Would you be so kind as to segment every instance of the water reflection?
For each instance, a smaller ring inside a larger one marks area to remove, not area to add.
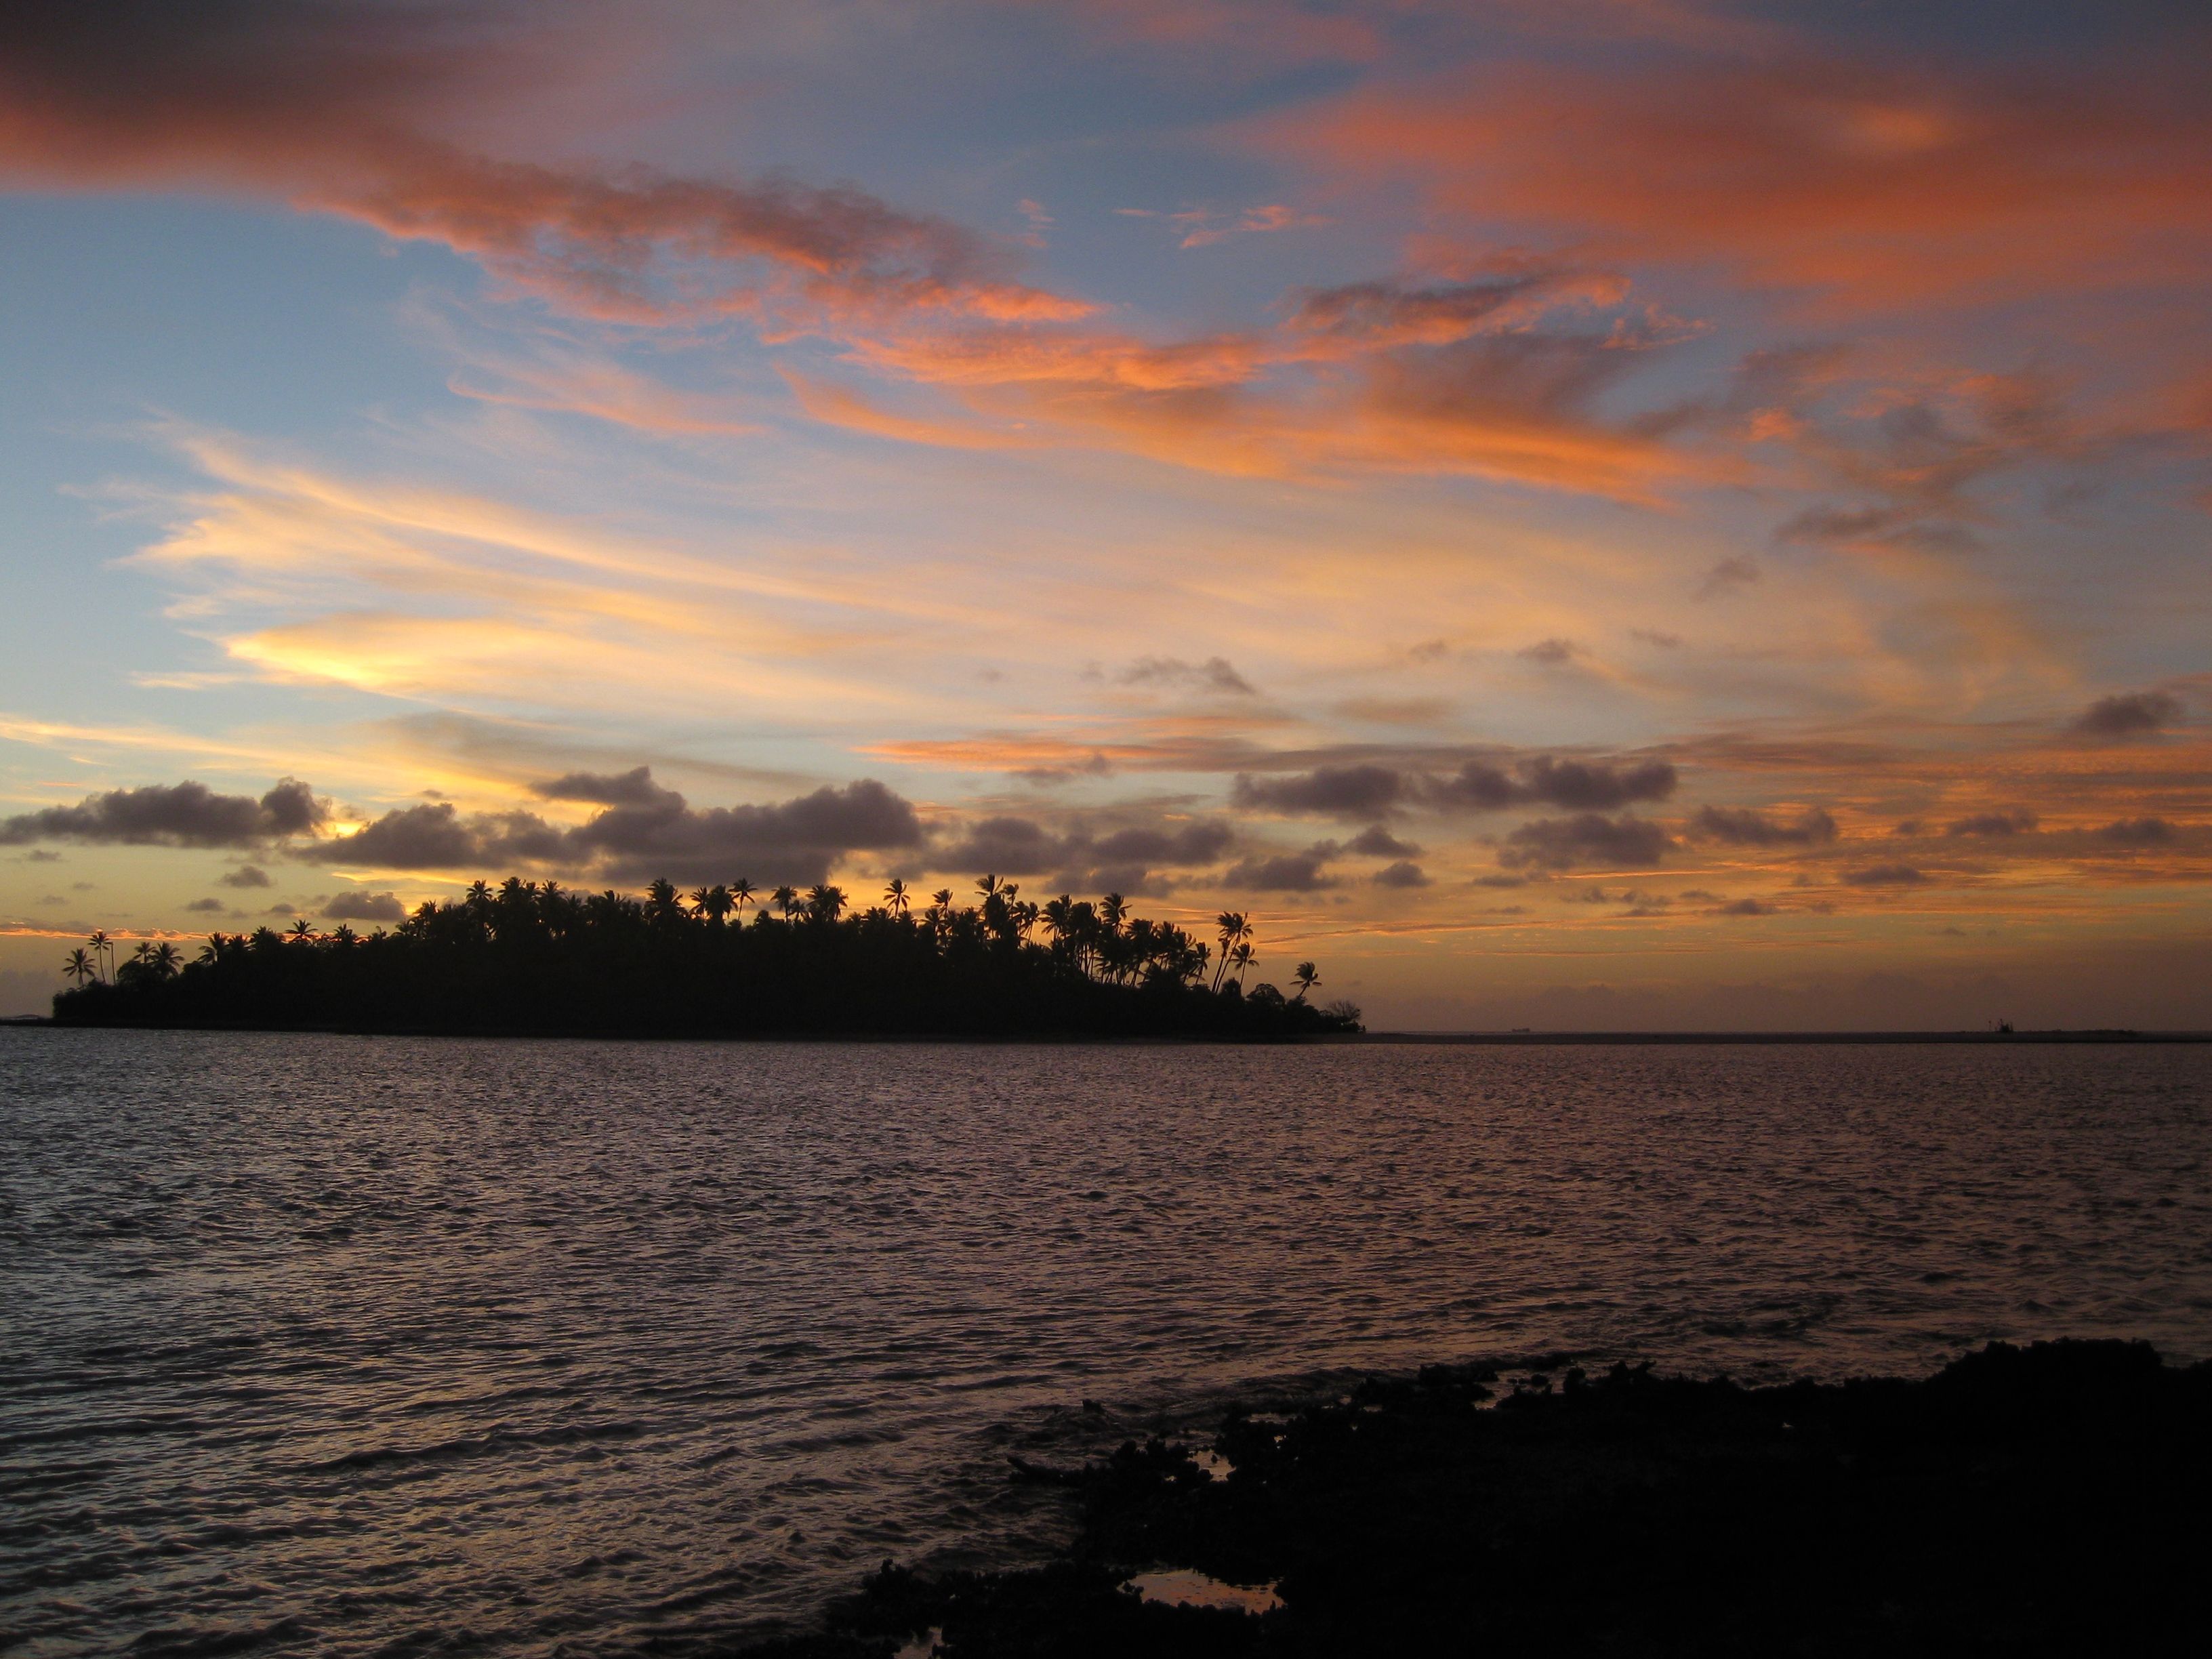
[[[1264,1378],[1439,1359],[1637,1352],[1699,1370],[1920,1371],[1988,1336],[2120,1333],[2200,1355],[2212,1306],[2206,1115],[2212,1054],[2196,1049],[1243,1049],[562,1044],[9,1030],[0,1057],[0,1625],[52,1654],[233,1639],[362,1654],[467,1633],[486,1648],[517,1654],[702,1648],[811,1607],[888,1557],[985,1562],[1057,1523],[1054,1493],[1006,1480],[1007,1450],[1058,1457],[1143,1429],[1154,1410]]]

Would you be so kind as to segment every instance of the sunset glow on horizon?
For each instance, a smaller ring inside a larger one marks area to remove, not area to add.
[[[635,891],[650,879],[969,888],[988,870],[1036,897],[1109,891],[1189,926],[1228,906],[1255,917],[1261,981],[1310,957],[1375,1028],[2212,1025],[2212,20],[2160,4],[1729,5],[1716,0],[954,0],[919,4],[448,0],[96,0],[0,22],[0,302],[6,665],[0,690],[0,1014],[42,1011],[86,931],[179,937],[308,920],[368,928],[507,873]]]

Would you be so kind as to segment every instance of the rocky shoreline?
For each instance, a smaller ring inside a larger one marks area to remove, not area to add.
[[[1012,1461],[1010,1479],[1065,1484],[1080,1508],[1076,1540],[1053,1562],[1015,1571],[922,1573],[888,1563],[812,1632],[752,1650],[763,1659],[1000,1659],[1000,1656],[1305,1656],[1536,1650],[1632,1654],[2110,1651],[2203,1624],[2212,1606],[2203,1562],[2212,1537],[2212,1364],[2169,1366],[2145,1343],[2061,1342],[1984,1348],[1927,1377],[1751,1388],[1619,1364],[1595,1376],[1571,1368],[1504,1381],[1486,1367],[1443,1367],[1361,1382],[1340,1396],[1282,1414],[1230,1407],[1212,1437],[1156,1437],[1077,1469]]]

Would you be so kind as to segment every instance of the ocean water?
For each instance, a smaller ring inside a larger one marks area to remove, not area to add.
[[[0,1030],[0,1650],[33,1655],[309,1650],[341,1654],[701,1652],[805,1615],[883,1560],[1002,1561],[1044,1547],[1060,1519],[1048,1498],[1004,1479],[1008,1449],[1066,1455],[1251,1387],[1310,1382],[1330,1370],[1567,1351],[1752,1377],[1925,1370],[1991,1337],[2141,1336],[2191,1359],[2212,1353],[2212,1048],[1504,1048],[619,1044]]]

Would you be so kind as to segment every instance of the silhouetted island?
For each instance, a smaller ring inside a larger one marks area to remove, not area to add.
[[[881,903],[856,913],[838,887],[778,888],[759,903],[749,882],[700,888],[686,898],[664,879],[639,897],[569,892],[553,881],[477,882],[459,901],[424,904],[390,931],[317,930],[302,919],[286,930],[210,935],[190,962],[170,943],[149,941],[117,965],[111,939],[97,933],[66,964],[77,986],[55,997],[59,1024],[417,1032],[701,1036],[808,1035],[1174,1036],[1260,1040],[1359,1032],[1358,1009],[1346,1002],[1317,1008],[1307,997],[1320,978],[1312,963],[1297,963],[1294,994],[1243,981],[1256,959],[1249,916],[1224,911],[1212,945],[1175,926],[1131,915],[1124,899],[1022,901],[1017,884],[985,875],[969,906],[942,890],[917,910],[902,880],[890,883]]]
[[[1066,1659],[1316,1659],[1364,1654],[1858,1655],[2153,1651],[2200,1640],[2212,1602],[2203,1554],[2212,1541],[2212,1365],[2171,1368],[2148,1345],[2106,1341],[1989,1346],[1928,1378],[1749,1388],[1620,1366],[1595,1377],[1560,1366],[1499,1396],[1495,1370],[1437,1367],[1408,1379],[1375,1378],[1304,1409],[1228,1412],[1202,1468],[1188,1442],[1128,1442],[1106,1462],[1060,1473],[1016,1458],[1017,1478],[1066,1484],[1080,1504],[1080,1532],[1058,1560],[1027,1571],[923,1574],[888,1564],[814,1632],[755,1648],[758,1659],[888,1659],[900,1649],[959,1659],[1054,1656]],[[1180,1605],[1158,1595],[1214,1593],[1249,1586],[1237,1606]]]

